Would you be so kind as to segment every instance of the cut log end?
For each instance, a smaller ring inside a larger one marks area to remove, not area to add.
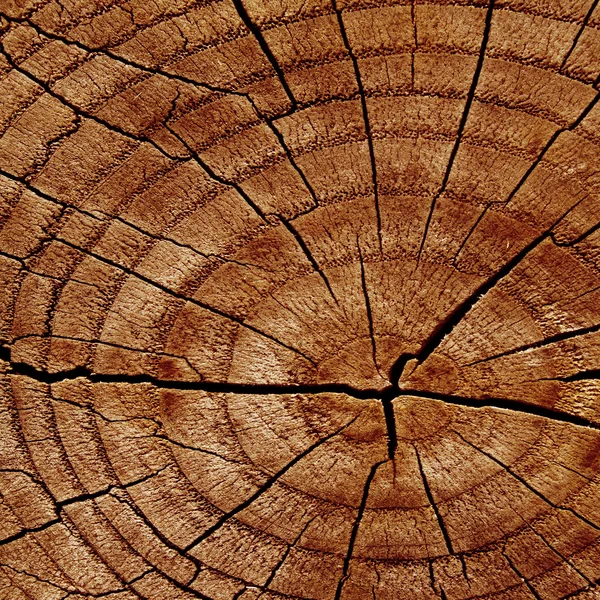
[[[0,599],[72,600],[88,598],[242,600],[504,600],[600,599],[600,7],[598,0],[566,4],[520,0],[482,2],[263,2],[243,0],[168,3],[2,0],[0,15]]]

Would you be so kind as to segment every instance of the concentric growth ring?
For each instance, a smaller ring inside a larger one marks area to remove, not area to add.
[[[275,600],[600,599],[600,9],[598,0],[457,2],[192,0],[0,0],[0,209],[0,598],[8,600],[144,599]]]

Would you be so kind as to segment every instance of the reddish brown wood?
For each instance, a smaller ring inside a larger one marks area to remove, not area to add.
[[[71,600],[87,598],[252,600],[599,599],[600,593],[600,9],[598,0],[493,0],[486,2],[234,0],[0,0],[0,600]]]

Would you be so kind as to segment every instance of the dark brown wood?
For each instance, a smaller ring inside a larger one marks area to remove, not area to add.
[[[0,600],[167,599],[455,600],[600,599],[600,8],[598,0],[493,0],[487,2],[185,0],[0,0]]]

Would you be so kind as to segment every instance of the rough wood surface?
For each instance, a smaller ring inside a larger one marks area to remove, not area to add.
[[[149,599],[275,600],[279,598],[326,600],[600,599],[600,8],[598,0],[383,1],[361,0],[0,0],[0,342],[0,598],[4,600]]]

